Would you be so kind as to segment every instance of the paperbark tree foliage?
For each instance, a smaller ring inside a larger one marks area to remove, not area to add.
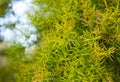
[[[119,82],[120,78],[120,69],[119,71],[120,65],[120,46],[119,48],[120,43],[120,39],[119,35],[120,31],[120,20],[119,15],[120,17],[120,11],[119,0],[85,0],[34,0],[34,4],[37,6],[35,10],[34,14],[29,15],[33,24],[42,36],[42,39],[37,42],[37,46],[34,50],[34,54],[35,54],[31,60],[20,60],[19,65],[17,65],[17,72],[15,76],[17,82],[42,82],[40,81],[47,82]],[[19,54],[22,52],[17,52],[14,54]]]
[[[29,15],[30,19],[31,17],[32,22],[42,36],[42,40],[37,44],[37,48],[35,50],[36,55],[34,56],[32,61],[26,64],[27,63],[21,63],[22,66],[24,70],[21,70],[21,75],[20,73],[18,79],[23,78],[24,82],[28,81],[35,82],[45,81],[56,82],[72,82],[76,81],[87,82],[101,82],[119,80],[119,70],[117,66],[116,68],[116,64],[119,64],[117,59],[115,59],[119,57],[119,30],[120,32],[119,25],[119,1],[112,1],[113,5],[107,0],[99,0],[99,2],[91,0],[35,0],[33,4],[37,5],[37,11],[36,9],[34,15]],[[25,77],[21,76],[25,75]],[[113,65],[113,67],[110,66]]]

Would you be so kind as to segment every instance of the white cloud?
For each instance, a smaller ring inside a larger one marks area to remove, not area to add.
[[[11,24],[15,23],[18,19],[18,17],[13,15],[14,14],[9,14],[5,16],[4,21],[5,24]]]
[[[0,18],[0,25],[3,25],[4,23],[4,18]]]
[[[7,41],[13,41],[14,39],[14,35],[13,31],[7,28],[7,29],[4,30],[2,34],[4,36],[4,40]]]
[[[20,16],[26,13],[26,12],[28,8],[28,6],[23,2],[25,1],[19,1],[14,3],[13,4],[13,10],[16,15]]]

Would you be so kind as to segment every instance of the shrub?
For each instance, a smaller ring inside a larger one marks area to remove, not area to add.
[[[25,61],[20,63],[19,69],[18,82],[42,82],[40,81],[47,82],[115,82],[113,81],[117,82],[120,80],[119,76],[120,72],[119,68],[120,60],[119,50],[120,51],[119,45],[120,37],[119,33],[120,31],[120,20],[119,16],[120,16],[119,8],[120,8],[119,4],[119,0],[65,0],[35,0],[33,4],[37,5],[37,10],[35,10],[34,15],[29,15],[29,16],[32,21],[32,22],[38,31],[42,36],[42,38],[38,41],[37,46],[34,51],[36,55],[33,57],[31,61]],[[19,76],[23,76],[24,77],[19,77]]]

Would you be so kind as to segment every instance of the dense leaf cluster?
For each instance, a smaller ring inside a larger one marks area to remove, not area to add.
[[[36,28],[42,36],[43,37],[39,40],[38,40],[36,48],[33,50],[35,54],[31,60],[24,60],[17,61],[17,71],[15,76],[17,80],[15,81],[20,82],[119,82],[120,78],[120,69],[119,71],[120,65],[120,30],[120,17],[119,19],[120,13],[120,1],[118,0],[35,0],[33,4],[37,5],[34,14],[30,15],[29,13],[29,16],[32,22]],[[19,52],[13,53],[11,54],[20,55],[24,55],[23,51]],[[18,59],[22,57],[18,56]],[[11,48],[14,49],[16,48]]]

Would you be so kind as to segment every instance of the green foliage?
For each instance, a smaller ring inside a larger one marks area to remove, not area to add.
[[[12,58],[14,62],[15,61],[20,61],[25,57],[24,52],[25,52],[25,48],[21,45],[17,44],[15,44],[6,49],[6,54],[8,54],[8,57]]]
[[[7,12],[9,8],[8,9],[8,4],[9,4],[11,0],[0,0],[0,16],[2,16]]]
[[[8,66],[7,67],[1,68],[0,69],[0,82],[15,82],[15,79],[13,75],[14,71],[12,68],[13,67]]]
[[[27,55],[25,51],[25,49],[22,45],[15,43],[13,45],[7,48],[6,47],[5,53],[7,56],[9,60],[8,63],[9,64],[7,68],[6,66],[5,72],[2,72],[2,78],[3,76],[6,80],[7,78],[7,80],[1,82],[11,82],[9,81],[14,82],[32,82],[33,70],[34,65],[34,61],[29,59],[28,59]],[[10,81],[8,77],[8,80],[7,77],[8,75],[6,74],[11,74],[10,77],[11,77],[12,75],[12,79],[10,78],[11,79]],[[3,69],[0,70],[1,71],[3,71]],[[26,52],[29,53],[31,52]]]
[[[13,47],[9,49],[13,51],[14,52],[8,51],[12,53],[10,55],[11,59],[16,58],[13,60],[17,59],[14,65],[17,66],[17,72],[15,76],[17,82],[119,82],[120,78],[120,46],[120,20],[119,15],[120,17],[120,11],[119,0],[35,0],[34,3],[37,7],[39,9],[35,10],[34,16],[29,14],[30,19],[31,18],[32,22],[36,28],[42,36],[42,38],[37,45],[37,46],[34,51],[36,55],[30,60],[25,59],[23,58],[25,60],[19,60],[22,58],[21,53],[23,57],[23,55],[24,49],[20,47]],[[17,54],[15,57],[12,55]]]
[[[4,56],[3,57],[5,56],[7,59],[7,65],[3,67],[0,67],[0,82],[16,82],[15,79],[15,78],[17,75],[18,72],[19,74],[18,69],[20,64],[25,58],[24,50],[25,50],[23,46],[22,48],[22,46],[18,44],[14,44],[14,45],[8,47],[8,45],[5,49],[4,47],[4,52],[3,50],[4,54],[2,52],[2,56],[0,57]]]
[[[35,60],[37,65],[36,70],[39,72],[37,76],[35,73],[35,77],[34,80],[37,81],[53,81],[57,82],[59,81],[63,81],[70,82],[68,81],[94,82],[98,82],[103,81],[101,82],[110,81],[119,81],[119,75],[116,74],[119,73],[119,70],[115,71],[116,68],[119,69],[119,66],[115,66],[120,63],[118,62],[119,58],[119,30],[120,32],[119,25],[120,27],[119,20],[119,0],[109,0],[98,0],[55,0],[57,1],[51,0],[53,1],[45,0],[35,0],[35,4],[37,4],[39,9],[36,11],[34,16],[30,16],[31,20],[32,18],[33,23],[43,36],[42,40],[45,42],[42,46],[38,46],[36,50],[37,54],[34,60]],[[111,68],[112,64],[114,66]]]

